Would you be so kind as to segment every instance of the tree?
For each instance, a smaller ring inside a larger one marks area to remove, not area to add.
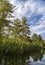
[[[10,28],[10,33],[12,34],[10,35],[10,41],[8,40],[8,43],[10,43],[11,46],[7,46],[10,47],[8,52],[11,53],[9,55],[11,54],[11,59],[13,55],[13,60],[15,61],[15,63],[18,63],[18,62],[20,63],[20,62],[26,62],[26,59],[28,59],[30,55],[30,50],[29,49],[30,49],[30,29],[27,23],[26,18],[24,17],[20,20],[20,19],[15,19],[15,21],[13,23],[12,27]],[[10,52],[10,50],[12,51]],[[10,41],[12,41],[10,42]],[[9,45],[7,44],[7,45]],[[14,54],[12,55],[12,54]],[[15,59],[15,60],[14,59]]]
[[[38,39],[37,39],[40,46],[44,45],[43,44],[43,40],[41,36],[42,35],[38,35]]]
[[[31,38],[33,44],[37,44],[37,34],[33,34]]]
[[[32,39],[31,37],[32,41],[32,44],[37,45],[37,46],[39,49],[40,50],[37,55],[39,55],[41,57],[43,53],[43,46],[44,42],[41,36],[42,35],[33,34]],[[34,53],[35,53],[35,52],[34,51]],[[40,52],[40,53],[39,54],[39,52]]]
[[[0,61],[2,61],[5,57],[4,57],[3,53],[4,52],[3,49],[4,49],[4,42],[6,42],[6,40],[4,40],[4,37],[6,37],[6,35],[8,35],[8,33],[7,33],[8,31],[7,31],[9,28],[10,27],[10,23],[12,22],[8,19],[12,17],[12,13],[13,13],[13,7],[12,4],[10,4],[9,0],[0,0],[0,52],[1,54],[0,54]],[[0,63],[2,63],[0,62]]]
[[[27,25],[27,21],[25,17],[23,17],[22,20],[18,19],[15,20],[12,28],[12,34],[16,37],[18,37],[25,40],[29,41],[30,39],[30,29],[28,23]]]
[[[27,40],[31,39],[30,38],[30,29],[28,23],[27,25],[27,20],[24,16],[22,19],[22,24],[21,22],[22,26],[22,37]]]
[[[3,34],[6,30],[4,32],[5,27],[7,30],[7,26],[8,28],[11,22],[9,19],[9,17],[11,17],[13,11],[13,7],[11,3],[10,5],[10,2],[7,0],[0,0],[0,38],[1,38]]]

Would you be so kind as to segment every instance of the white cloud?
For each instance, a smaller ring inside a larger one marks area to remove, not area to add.
[[[31,29],[32,33],[36,33],[42,31],[43,33],[42,29],[45,28],[45,26],[42,24],[41,24],[37,26],[32,26]]]
[[[10,3],[13,4],[14,4],[14,0],[11,0]],[[17,0],[15,0],[15,1],[16,1]]]
[[[35,24],[35,26],[31,26],[31,30],[30,28],[32,34],[36,33],[37,34],[41,34],[39,35],[45,34],[45,20],[43,16],[39,22],[40,24],[36,26]]]
[[[35,1],[34,3],[30,0],[31,1],[27,1],[24,3],[25,2],[21,2],[17,1],[19,2],[15,1],[16,8],[15,12],[15,16],[21,18],[19,17],[25,16],[26,16],[26,15],[29,11],[29,15],[27,17],[33,16],[31,15],[36,12],[36,7],[35,9],[36,3]]]

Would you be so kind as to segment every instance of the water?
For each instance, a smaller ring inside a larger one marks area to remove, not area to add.
[[[40,62],[39,58],[37,61],[34,61],[34,60],[31,56],[29,60],[30,64],[28,65],[45,65],[45,54],[44,54]]]
[[[41,61],[45,63],[45,54],[44,54]]]
[[[31,57],[30,57],[28,62],[30,63],[19,63],[15,65],[45,65],[45,54],[44,54],[40,62],[39,58],[37,61],[33,61],[35,60]],[[3,65],[3,64],[2,63],[2,65]],[[12,65],[13,65],[13,64],[12,63]]]

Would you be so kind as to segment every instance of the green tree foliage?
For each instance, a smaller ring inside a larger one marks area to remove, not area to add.
[[[1,37],[4,32],[5,27],[9,27],[9,26],[11,22],[9,19],[11,16],[13,11],[13,7],[12,4],[10,4],[8,0],[0,0],[0,39]]]
[[[41,36],[42,35],[38,35],[38,42],[41,47],[43,44],[43,40]]]
[[[32,38],[31,36],[32,43],[34,46],[37,45],[36,48],[37,46],[36,50],[37,48],[40,50],[40,54],[38,50],[38,53],[35,55],[37,55],[36,58],[38,57],[42,58],[41,57],[43,53],[43,46],[44,42],[41,36],[42,35],[33,34]],[[41,48],[39,48],[39,47],[40,47]],[[35,52],[34,51],[34,53],[35,53]]]
[[[32,43],[35,43],[33,44],[37,43],[37,34],[33,34],[31,38],[32,39]]]
[[[32,39],[32,43],[35,44],[37,44],[41,46],[43,45],[43,40],[41,36],[42,35],[33,34],[32,38],[30,39]]]
[[[7,31],[10,25],[11,21],[8,19],[12,17],[13,9],[12,3],[11,5],[10,2],[7,0],[0,0],[0,64],[2,62],[5,56],[3,55],[5,51],[4,50],[4,43],[6,42],[6,38],[4,38],[7,34],[8,36]],[[5,34],[5,35],[4,36],[4,34]]]
[[[28,23],[27,25],[27,21],[25,17],[23,17],[22,20],[16,19],[13,24],[12,31],[13,36],[16,38],[17,37],[23,39],[27,41],[30,41],[30,29]]]

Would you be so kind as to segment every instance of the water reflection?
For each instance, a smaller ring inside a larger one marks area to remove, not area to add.
[[[12,64],[12,61],[11,64],[6,63],[8,64],[5,63],[5,64],[4,63],[0,64],[1,65],[41,65],[45,65],[45,54],[43,54],[43,56],[41,60],[39,60],[39,57],[37,61],[33,61],[35,60],[30,56],[29,60],[25,63],[22,63]]]
[[[30,60],[30,64],[28,65],[45,65],[45,54],[44,54],[40,62],[39,58],[37,61],[34,61],[32,57],[30,57],[29,62]]]
[[[45,54],[44,54],[41,61],[45,63]]]
[[[39,58],[37,61],[33,61],[35,60],[31,57],[29,58],[28,63],[17,64],[20,65],[45,65],[45,53],[40,61]]]

